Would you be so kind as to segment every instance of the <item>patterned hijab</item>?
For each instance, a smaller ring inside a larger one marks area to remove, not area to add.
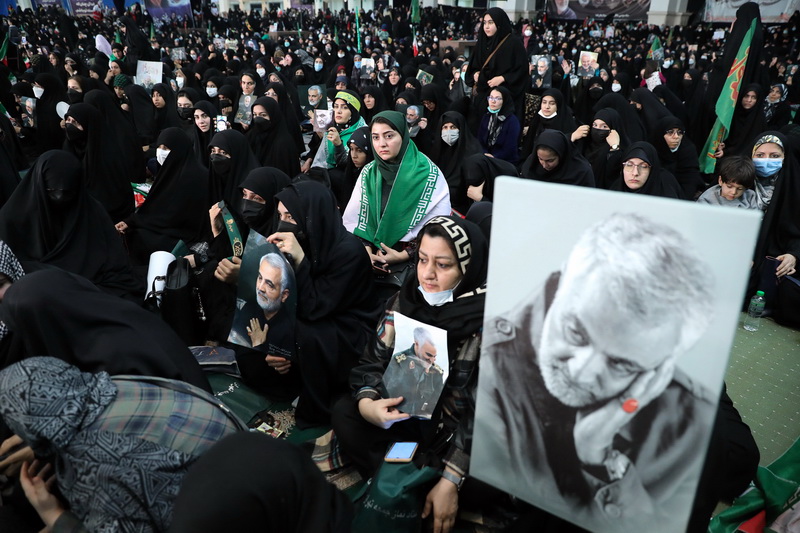
[[[781,103],[785,101],[788,95],[789,91],[788,87],[783,84],[773,84],[770,88],[770,90],[776,88],[776,87],[780,90],[781,94],[779,98],[776,102],[771,102],[769,99],[769,95],[766,96],[764,100],[764,114],[767,120],[767,121],[771,120],[777,106]]]
[[[0,240],[0,274],[8,278],[13,283],[19,280],[25,273],[16,257],[8,246],[4,241]],[[0,342],[4,338],[8,331],[8,329],[4,322],[0,320]]]
[[[116,531],[147,532],[168,530],[172,506],[185,472],[194,459],[191,455],[136,437],[95,428],[94,424],[117,397],[118,389],[106,372],[87,373],[59,359],[48,357],[33,357],[14,364],[0,372],[0,414],[12,430],[40,456],[55,461],[58,486],[73,512],[89,531]]]

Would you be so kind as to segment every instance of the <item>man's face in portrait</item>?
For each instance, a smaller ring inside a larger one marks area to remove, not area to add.
[[[643,373],[656,368],[673,354],[680,337],[681,319],[677,317],[666,317],[655,324],[647,324],[638,318],[634,309],[619,310],[612,308],[618,300],[611,289],[607,289],[614,274],[601,269],[588,273],[579,273],[570,281],[568,271],[563,275],[558,291],[544,321],[539,352],[539,364],[545,385],[550,393],[565,405],[579,408],[606,401],[621,394]]]
[[[436,347],[430,342],[426,342],[420,345],[416,341],[414,344],[414,348],[416,355],[424,364],[426,370],[430,368],[435,363],[437,352]]]
[[[257,302],[266,315],[274,315],[279,311],[282,303],[288,296],[288,291],[282,290],[282,270],[271,265],[266,260],[260,263],[256,284],[256,294]]]

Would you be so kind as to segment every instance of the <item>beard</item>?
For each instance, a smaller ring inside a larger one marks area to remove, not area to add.
[[[271,299],[257,290],[256,293],[257,303],[261,309],[266,313],[264,314],[276,313],[279,311],[282,303],[279,297]]]

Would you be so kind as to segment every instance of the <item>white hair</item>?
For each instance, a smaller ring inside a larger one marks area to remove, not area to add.
[[[710,323],[713,313],[713,278],[708,267],[683,236],[673,228],[633,213],[616,213],[590,227],[580,236],[568,259],[561,282],[566,286],[576,279],[595,274],[608,298],[608,311],[626,315],[642,323],[654,325],[669,319],[682,321],[681,333],[674,353],[681,353],[689,349],[700,337]]]

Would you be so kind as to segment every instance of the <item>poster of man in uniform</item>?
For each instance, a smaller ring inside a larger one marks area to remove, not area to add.
[[[548,0],[546,9],[548,17],[557,19],[570,20],[582,20],[588,17],[597,19],[601,19],[612,14],[619,20],[647,20],[647,14],[650,9],[651,0]]]
[[[497,183],[471,470],[471,475],[551,513],[591,531],[666,533],[685,530],[702,468],[748,276],[752,250],[759,224],[758,214],[651,197],[502,178]],[[533,218],[521,233],[515,214],[530,213]],[[719,228],[736,239],[720,239]],[[564,203],[570,204],[570,216],[564,216]]]
[[[396,312],[394,313],[395,345],[399,351],[393,355],[384,375],[384,383],[388,397],[395,398],[402,396],[404,401],[396,407],[409,416],[430,419],[435,408],[449,374],[449,365],[446,330],[422,323]]]
[[[267,242],[264,237],[251,229],[243,254],[237,289],[237,301],[229,341],[267,354],[290,359],[294,353],[294,337],[296,310],[296,294],[294,274],[291,265],[275,245]]]

